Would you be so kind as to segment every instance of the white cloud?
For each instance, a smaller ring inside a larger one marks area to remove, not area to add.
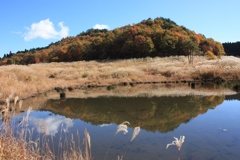
[[[107,25],[101,24],[97,24],[92,28],[95,29],[109,29],[109,26]]]
[[[31,121],[33,126],[36,127],[38,132],[41,133],[46,133],[44,134],[49,135],[53,136],[61,129],[63,129],[64,132],[67,132],[69,128],[73,126],[73,121],[71,119],[63,117],[64,116],[47,116],[49,117],[41,118],[43,119],[32,117],[30,117],[30,121]]]
[[[108,124],[104,124],[98,126],[102,127],[107,127],[112,125],[112,123]]]
[[[69,28],[66,26],[64,26],[63,22],[58,23],[58,27],[59,26],[61,30],[59,32],[54,28],[54,24],[48,19],[44,20],[41,20],[41,21],[37,23],[33,23],[30,28],[28,27],[26,28],[27,30],[23,36],[25,41],[29,41],[36,38],[51,39],[58,38],[62,38],[67,37],[69,32]]]

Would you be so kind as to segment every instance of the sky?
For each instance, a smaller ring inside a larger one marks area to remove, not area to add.
[[[45,47],[66,37],[75,36],[82,32],[92,28],[105,29],[112,30],[119,27],[138,23],[149,18],[154,19],[158,17],[168,18],[180,25],[192,30],[196,33],[201,33],[207,38],[211,38],[222,43],[227,42],[235,42],[240,41],[240,0],[155,0],[0,0],[0,57],[11,52],[15,53],[18,51],[22,51],[40,47]]]

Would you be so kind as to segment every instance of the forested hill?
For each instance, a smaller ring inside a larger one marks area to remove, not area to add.
[[[233,43],[227,42],[229,43],[223,43],[224,48],[227,54],[230,55],[236,56],[240,56],[240,42],[231,42]]]
[[[204,36],[179,25],[169,19],[163,18],[158,18],[154,19],[149,19],[141,21],[139,24],[127,25],[110,31],[106,30],[90,29],[74,37],[67,37],[58,42],[50,44],[49,46],[42,48],[38,48],[17,52],[16,54],[10,53],[3,57],[0,62],[1,65],[8,64],[25,64],[45,62],[67,62],[83,60],[96,60],[138,58],[149,56],[149,57],[179,55],[202,54],[207,54],[214,58],[215,56],[224,54],[224,50],[222,44]]]

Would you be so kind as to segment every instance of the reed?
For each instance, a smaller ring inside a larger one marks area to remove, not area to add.
[[[170,146],[172,145],[176,145],[179,151],[180,151],[183,143],[184,143],[185,137],[186,136],[180,136],[180,138],[179,139],[175,137],[173,138],[176,140],[171,142],[173,143],[167,144],[166,149]]]
[[[171,142],[173,143],[167,144],[166,149],[170,146],[173,145],[177,146],[178,150],[178,160],[180,160],[180,152],[182,145],[183,144],[185,140],[185,136],[180,136],[180,138],[179,139],[175,137],[173,138],[176,140]]]
[[[130,141],[131,142],[136,138],[140,131],[140,127],[138,126],[139,127],[135,127],[133,132],[132,137]]]
[[[123,131],[124,134],[127,134],[128,132],[128,128],[127,123],[129,125],[131,124],[127,121],[124,122],[118,125],[117,130],[115,134],[116,136],[119,132]]]
[[[45,133],[37,135],[34,135],[34,129],[30,129],[29,126],[31,122],[30,114],[33,111],[31,107],[29,107],[19,124],[10,123],[10,118],[15,115],[15,107],[22,107],[22,102],[18,96],[12,95],[6,98],[5,104],[1,106],[3,122],[0,127],[0,159],[27,159],[36,160],[40,159],[47,160],[53,159],[74,160],[91,160],[91,147],[90,136],[87,130],[85,128],[85,152],[83,152],[83,149],[79,147],[80,141],[80,137],[76,141],[71,134],[71,139],[63,129],[60,131],[65,135],[61,138],[60,136],[58,153],[56,153],[56,149],[51,146],[55,143],[52,136],[47,136],[47,132],[48,128],[44,124],[42,121],[39,121],[39,125],[45,130]]]
[[[131,139],[130,139],[126,148],[124,152],[123,150],[123,153],[119,155],[117,155],[116,159],[119,160],[123,160],[123,159],[126,155],[130,147],[130,146],[133,142],[135,138],[136,138],[140,131],[141,130],[139,126],[137,127],[135,127],[133,131]],[[113,137],[113,138],[120,132],[123,132],[123,134],[127,134],[128,132],[128,125],[130,125],[130,122],[126,121],[123,122],[117,126],[117,129]],[[110,149],[113,143],[113,140],[115,139],[112,139],[112,140],[109,147],[108,148],[105,155],[104,160],[106,160]]]

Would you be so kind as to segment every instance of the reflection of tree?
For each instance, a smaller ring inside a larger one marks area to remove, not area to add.
[[[125,97],[105,97],[82,99],[66,99],[66,101],[52,100],[48,101],[46,107],[42,110],[49,110],[55,113],[63,115],[70,118],[78,118],[84,121],[90,122],[93,124],[97,125],[105,123],[116,123],[118,124],[125,120],[130,121],[133,126],[141,125],[141,128],[151,131],[155,131],[166,132],[173,130],[178,127],[182,123],[186,123],[198,115],[207,112],[208,109],[213,109],[224,101],[224,96],[186,96],[182,97],[133,97],[129,98]]]
[[[227,95],[225,99],[230,101],[231,100],[239,100],[240,102],[240,93],[233,95]]]

